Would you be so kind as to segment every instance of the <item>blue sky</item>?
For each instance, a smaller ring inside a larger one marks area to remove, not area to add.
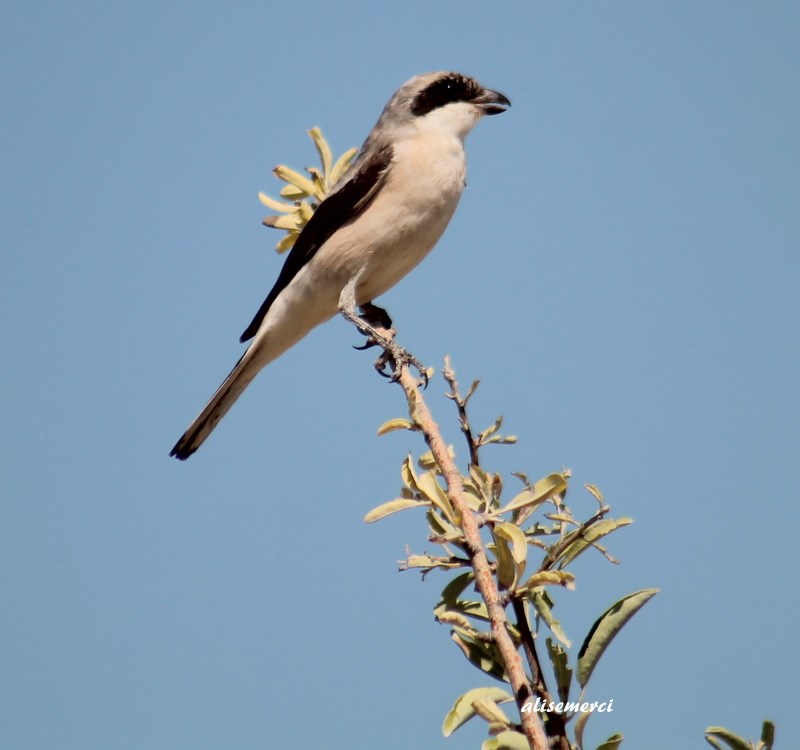
[[[611,647],[591,682],[594,699],[614,698],[615,713],[591,719],[587,734],[595,743],[620,730],[629,747],[703,747],[703,727],[717,723],[754,737],[764,716],[777,720],[780,747],[799,746],[795,679],[797,648],[798,283],[800,112],[797,45],[800,9],[792,2],[423,3],[9,3],[0,32],[2,253],[3,449],[0,455],[0,745],[21,750],[307,747],[478,747],[484,732],[478,724],[445,741],[440,722],[457,695],[487,682],[462,659],[430,614],[444,580],[394,572],[405,545],[425,551],[423,517],[408,514],[365,528],[362,514],[398,492],[401,459],[422,447],[406,434],[375,438],[377,425],[404,412],[399,392],[372,374],[371,355],[352,351],[359,337],[340,319],[319,329],[260,376],[200,452],[184,465],[167,458],[168,450],[240,355],[239,338],[281,267],[256,192],[280,187],[269,171],[278,161],[300,168],[316,160],[305,130],[319,124],[337,153],[362,141],[391,93],[410,76],[427,70],[458,69],[509,95],[514,108],[479,125],[468,141],[469,187],[443,240],[421,267],[383,298],[407,346],[431,366],[450,354],[462,382],[481,378],[473,419],[488,424],[501,412],[519,445],[487,453],[488,469],[540,476],[568,465],[574,472],[571,504],[584,516],[593,509],[582,483],[599,484],[617,514],[636,518],[610,545],[621,566],[581,560],[577,592],[558,594],[559,619],[578,644],[596,615],[635,588],[662,589]],[[452,411],[434,382],[427,397],[459,450]]]

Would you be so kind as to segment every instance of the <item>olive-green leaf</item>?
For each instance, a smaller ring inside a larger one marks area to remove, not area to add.
[[[353,147],[342,154],[332,168],[329,177],[329,182],[331,187],[335,186],[349,167],[350,163],[359,149]]]
[[[463,534],[441,516],[431,509],[426,515],[427,520],[433,536],[441,537],[447,541],[457,543],[463,538]]]
[[[411,457],[409,454],[401,465],[401,478],[405,486],[415,492],[419,491],[416,474],[413,467]]]
[[[454,625],[467,629],[472,627],[470,622],[467,617],[460,613],[446,609],[436,614],[436,620],[440,623]]]
[[[483,443],[489,438],[493,435],[498,432],[502,425],[503,421],[503,417],[499,416],[495,421],[493,425],[479,433],[478,438],[478,443]]]
[[[611,519],[599,522],[580,532],[576,531],[571,533],[575,538],[573,542],[565,546],[558,558],[560,568],[564,567],[597,541],[618,529],[634,522],[631,518],[624,517],[617,519]]]
[[[410,555],[401,563],[406,567],[400,569],[421,568],[439,568],[445,570],[449,570],[464,567],[465,563],[461,561],[449,558],[441,557],[435,557],[427,555]]]
[[[549,599],[544,591],[540,589],[534,589],[531,594],[530,597],[538,616],[542,619],[559,642],[568,648],[571,648],[571,642],[562,629],[560,622],[553,617],[551,606],[549,603]]]
[[[434,616],[438,619],[441,613],[453,611],[471,617],[486,621],[489,621],[488,610],[485,603],[481,601],[462,599],[458,599],[449,603],[440,602],[433,610]]]
[[[419,457],[417,462],[419,467],[424,470],[430,470],[434,469],[439,470],[438,464],[431,450],[429,450]],[[447,448],[448,454],[451,458],[455,460],[455,450],[453,444],[448,444]]]
[[[586,490],[591,493],[602,507],[604,500],[603,495],[599,488],[592,484],[585,484],[584,486]]]
[[[608,608],[596,621],[585,638],[578,655],[577,670],[577,679],[581,688],[586,686],[600,658],[608,646],[617,634],[633,615],[657,593],[659,589],[645,589],[627,595]]]
[[[511,500],[500,512],[505,513],[530,505],[534,505],[542,503],[546,501],[556,494],[561,494],[567,490],[567,482],[562,474],[554,473],[539,480],[532,485],[528,487]]]
[[[445,737],[450,736],[453,732],[476,714],[474,702],[480,699],[487,699],[495,703],[512,701],[513,697],[503,689],[495,687],[486,687],[471,690],[459,697],[444,719],[442,730]]]
[[[584,750],[583,739],[583,734],[587,723],[593,712],[580,712],[577,718],[574,726],[575,744],[578,750]]]
[[[765,720],[762,725],[761,742],[763,745],[765,750],[772,750],[775,736],[775,725],[773,721]]]
[[[473,706],[477,714],[488,723],[496,725],[500,725],[506,728],[510,727],[510,721],[503,711],[500,709],[495,701],[488,698],[480,697],[473,700]]]
[[[293,199],[301,199],[309,195],[304,191],[291,184],[289,184],[281,189],[279,192],[280,195],[286,198]]]
[[[446,493],[436,479],[436,475],[432,471],[427,471],[417,477],[417,485],[421,493],[425,495],[443,514],[451,523],[455,523],[455,514]]]
[[[470,662],[479,669],[489,675],[501,681],[507,681],[505,668],[494,644],[476,639],[467,631],[455,625],[451,632],[451,638]]]
[[[520,571],[524,569],[526,561],[528,545],[525,535],[516,525],[508,523],[497,523],[494,530],[497,537],[501,537],[505,539],[509,542],[513,558]]]
[[[567,652],[549,636],[546,640],[548,654],[556,680],[556,686],[559,698],[563,702],[568,701],[573,671],[569,666]]]
[[[746,739],[738,735],[723,727],[712,727],[706,728],[704,736],[707,742],[713,746],[711,740],[713,739],[722,741],[726,745],[732,750],[752,750],[751,745]]]
[[[284,165],[278,165],[273,168],[273,172],[278,178],[288,182],[300,190],[304,191],[309,196],[315,195],[317,189],[313,182],[304,176]]]
[[[414,430],[414,425],[410,420],[402,418],[395,418],[385,422],[379,427],[377,432],[378,436],[381,436],[397,430]]]
[[[296,204],[277,201],[269,196],[262,192],[258,192],[258,198],[261,203],[271,209],[279,211],[283,213],[290,213],[296,210]]]
[[[574,585],[575,575],[567,571],[550,571],[540,571],[534,574],[522,585],[521,589],[531,589],[545,585],[560,585],[570,589],[574,589]]]
[[[308,131],[309,136],[311,137],[318,152],[325,176],[329,176],[332,166],[332,154],[329,145],[318,127],[314,127]]]
[[[479,493],[483,501],[488,505],[491,499],[492,481],[491,477],[479,466],[469,465],[469,474]]]
[[[490,550],[494,553],[497,564],[497,577],[502,587],[507,588],[513,587],[516,579],[516,568],[511,550],[506,539],[496,535],[494,544],[487,545]]]
[[[617,750],[622,742],[624,738],[622,734],[616,733],[607,739],[605,742],[598,746],[596,750]]]
[[[390,515],[409,508],[420,507],[420,506],[427,507],[431,504],[427,501],[421,501],[412,499],[398,498],[381,505],[373,509],[364,516],[364,523],[372,523],[382,519]]]
[[[482,743],[481,750],[529,750],[529,745],[526,737],[517,731],[509,730],[500,733],[494,737],[487,739]]]
[[[456,601],[470,583],[474,582],[474,571],[469,571],[454,578],[448,583],[442,591],[441,597],[442,603],[451,604]]]

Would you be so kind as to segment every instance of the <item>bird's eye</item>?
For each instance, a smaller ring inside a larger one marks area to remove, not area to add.
[[[412,104],[412,112],[419,116],[424,115],[437,108],[453,102],[462,101],[468,101],[476,95],[476,86],[471,80],[460,77],[452,77],[436,80],[418,94]]]

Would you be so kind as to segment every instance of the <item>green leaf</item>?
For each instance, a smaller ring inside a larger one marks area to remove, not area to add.
[[[463,567],[464,563],[445,558],[426,555],[409,555],[401,565],[401,570],[415,568],[422,568],[431,569],[438,568],[446,570]]]
[[[430,502],[402,498],[398,498],[381,505],[373,509],[364,516],[364,523],[372,523],[382,519],[390,515],[409,508],[418,507],[422,506],[426,507],[430,506]]]
[[[487,698],[478,698],[473,701],[473,706],[477,714],[489,724],[498,725],[506,728],[510,728],[510,721],[503,711],[499,708],[494,700]]]
[[[378,436],[381,436],[397,430],[415,430],[414,425],[410,420],[402,418],[395,418],[385,422],[379,427],[377,432]]]
[[[262,192],[258,192],[258,198],[261,203],[271,209],[284,213],[289,213],[296,210],[296,206],[292,203],[288,203],[274,200],[269,196]]]
[[[618,529],[633,523],[632,519],[624,517],[617,519],[611,519],[599,522],[584,530],[570,532],[570,536],[575,537],[574,541],[566,545],[556,559],[559,560],[559,567],[563,568],[598,540]]]
[[[465,629],[473,627],[467,617],[460,613],[452,610],[445,609],[436,614],[436,620],[441,624],[458,626]]]
[[[517,437],[513,435],[502,436],[496,435],[486,440],[484,444],[508,444],[512,445],[517,443]]]
[[[498,432],[502,425],[503,417],[499,416],[495,421],[493,425],[481,432],[478,436],[478,442],[482,444],[489,438],[493,435]]]
[[[501,658],[494,644],[476,639],[467,631],[455,625],[451,633],[451,638],[470,662],[479,669],[489,675],[501,681],[507,681],[505,669]]]
[[[469,473],[471,478],[480,495],[482,502],[488,507],[492,496],[492,478],[479,466],[469,465]]]
[[[455,523],[455,513],[451,505],[446,493],[436,479],[436,475],[432,472],[428,471],[417,477],[417,484],[421,493],[427,497],[443,514],[451,523]]]
[[[775,725],[773,721],[765,720],[762,725],[761,742],[765,750],[772,750],[775,734]]]
[[[493,552],[497,563],[497,574],[498,580],[501,586],[508,589],[512,588],[516,579],[516,568],[511,550],[506,539],[499,537],[495,537],[495,543],[487,545],[487,548]]]
[[[309,196],[315,196],[317,189],[313,182],[301,174],[284,165],[278,165],[273,168],[273,173],[279,178],[289,183]]]
[[[707,742],[713,746],[712,739],[721,741],[732,750],[752,750],[751,744],[744,738],[723,727],[716,727],[712,726],[707,728],[704,736]]]
[[[414,492],[418,492],[419,490],[416,474],[414,470],[410,453],[403,462],[401,466],[401,479],[404,485]]]
[[[303,190],[291,184],[289,184],[282,188],[279,192],[280,195],[291,200],[298,200],[306,197],[307,193]]]
[[[593,712],[581,712],[578,716],[574,728],[575,744],[578,750],[583,750],[583,734],[587,723]]]
[[[352,161],[358,150],[357,148],[353,147],[341,155],[332,168],[329,177],[329,182],[331,187],[335,186],[350,166],[350,162]]]
[[[617,750],[622,742],[624,738],[622,734],[616,733],[610,737],[603,743],[597,747],[597,750]]]
[[[659,589],[645,589],[628,595],[619,600],[604,612],[593,625],[586,637],[578,654],[577,671],[577,679],[581,688],[586,686],[600,658],[608,646],[617,634],[633,615],[657,593]]]
[[[470,584],[474,582],[474,571],[469,571],[456,577],[449,582],[441,592],[442,603],[451,604],[457,601],[459,597]]]
[[[556,680],[556,686],[560,701],[565,702],[569,701],[569,695],[573,670],[569,667],[567,654],[565,650],[551,638],[549,636],[546,640],[548,654]]]
[[[471,478],[462,476],[462,486],[464,493],[464,497],[469,508],[475,512],[482,512],[486,504],[485,500],[480,489]]]
[[[495,525],[494,530],[496,537],[501,537],[509,542],[514,561],[518,567],[520,573],[524,569],[526,561],[528,547],[525,535],[517,526],[509,523],[499,523]]]
[[[280,216],[269,216],[265,217],[262,223],[266,226],[273,228],[288,230],[297,230],[299,227],[298,217],[296,213],[291,213],[291,214]]]
[[[538,616],[542,619],[559,642],[568,648],[571,647],[571,642],[562,629],[560,622],[553,617],[551,607],[549,600],[544,591],[540,589],[534,589],[531,594],[530,597]]]
[[[497,736],[487,739],[482,743],[481,750],[529,750],[530,747],[526,738],[522,733],[511,730],[500,732]]]
[[[571,573],[567,571],[554,571],[540,571],[532,575],[520,588],[523,589],[532,589],[546,585],[560,585],[571,590],[574,589],[574,584],[575,576]]]
[[[595,498],[601,506],[604,504],[604,499],[602,493],[599,488],[592,484],[585,484],[584,486],[586,490],[590,492]]]
[[[309,136],[311,137],[318,152],[324,175],[328,177],[332,167],[332,154],[329,145],[317,126],[308,131]]]
[[[463,538],[463,534],[438,514],[431,509],[426,515],[427,520],[433,536],[441,537],[448,542],[459,543]]]
[[[455,612],[467,616],[483,620],[489,622],[488,610],[485,603],[480,601],[465,599],[458,599],[450,603],[441,602],[434,608],[433,612],[436,619],[440,619],[441,615],[448,612]]]
[[[567,489],[567,482],[562,474],[553,473],[529,486],[510,501],[508,505],[501,509],[500,513],[504,513],[516,510],[531,505],[537,505],[545,502],[555,495],[564,493]]]
[[[501,702],[507,702],[513,700],[513,696],[509,695],[506,691],[495,687],[485,687],[471,690],[459,697],[444,719],[442,730],[444,736],[449,737],[453,732],[476,714],[474,702],[481,699],[489,700],[496,703]]]

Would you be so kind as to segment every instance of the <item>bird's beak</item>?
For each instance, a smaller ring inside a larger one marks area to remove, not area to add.
[[[504,112],[511,104],[510,100],[504,95],[496,91],[488,89],[485,89],[472,101],[483,109],[484,114],[493,115]]]

